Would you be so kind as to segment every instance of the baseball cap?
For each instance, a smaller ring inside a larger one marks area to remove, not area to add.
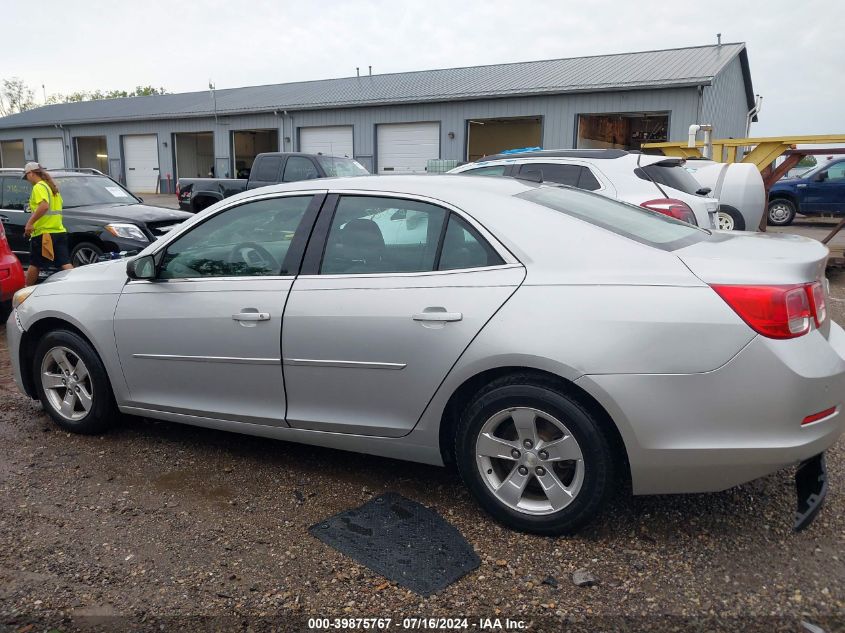
[[[25,179],[26,175],[31,172],[38,170],[42,170],[43,168],[39,163],[35,162],[29,162],[24,166],[24,170],[23,174],[22,179]]]

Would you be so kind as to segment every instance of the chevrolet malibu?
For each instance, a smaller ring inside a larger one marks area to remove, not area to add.
[[[53,275],[44,284],[17,292],[7,330],[16,383],[66,431],[102,433],[118,412],[437,465],[454,464],[478,503],[496,519],[516,529],[544,534],[571,533],[595,515],[615,487],[631,485],[635,494],[718,491],[798,464],[796,529],[810,523],[828,490],[823,454],[843,431],[842,399],[845,392],[845,333],[826,313],[825,246],[802,237],[712,232],[592,193],[515,180],[444,176],[373,177],[293,183],[249,191],[209,207],[129,260],[104,262]]]

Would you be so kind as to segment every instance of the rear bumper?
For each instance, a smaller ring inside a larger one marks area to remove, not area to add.
[[[17,290],[23,287],[25,283],[23,269],[18,259],[13,254],[6,257],[0,255],[0,302],[9,301]]]
[[[817,330],[797,339],[778,341],[756,336],[734,359],[715,371],[690,375],[587,375],[576,381],[604,405],[620,428],[629,455],[634,494],[684,493],[718,491],[758,478],[822,453],[838,439],[845,423],[845,332],[832,322],[828,341]],[[834,414],[814,423],[801,426],[804,417],[836,406]]]

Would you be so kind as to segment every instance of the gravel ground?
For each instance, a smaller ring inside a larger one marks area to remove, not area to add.
[[[478,509],[450,470],[132,418],[122,420],[115,430],[100,437],[75,436],[57,430],[38,405],[20,395],[12,382],[4,331],[0,325],[0,571],[0,629],[20,632],[101,628],[105,630],[308,630],[307,617],[391,617],[394,631],[402,617],[469,616],[468,628],[482,630],[480,618],[511,618],[530,630],[688,630],[799,631],[801,618],[823,626],[826,631],[845,630],[845,440],[828,452],[831,493],[815,524],[799,535],[791,531],[794,500],[792,469],[727,491],[713,494],[632,498],[620,492],[601,518],[577,537],[556,539],[513,533],[495,524]],[[310,524],[390,490],[434,508],[461,530],[482,559],[481,567],[434,597],[422,598],[390,583],[308,535]],[[833,318],[845,325],[845,273],[831,273]],[[598,580],[594,587],[576,587],[571,576],[584,569]]]

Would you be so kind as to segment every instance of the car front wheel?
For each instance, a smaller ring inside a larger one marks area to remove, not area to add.
[[[60,427],[71,432],[85,434],[95,434],[104,431],[114,420],[116,411],[110,385],[105,368],[91,345],[76,333],[65,330],[56,330],[43,337],[36,350],[33,365],[37,393],[45,410]]]
[[[103,253],[102,249],[96,245],[88,242],[82,242],[74,247],[71,254],[71,262],[74,267],[78,267],[97,262]]]
[[[769,202],[768,209],[768,224],[776,226],[785,226],[791,224],[794,219],[796,213],[794,204],[790,201],[785,199],[776,199]]]
[[[456,437],[456,460],[462,478],[480,505],[496,519],[509,527],[522,531],[547,535],[571,534],[591,519],[599,511],[607,496],[613,476],[613,461],[611,448],[597,421],[579,402],[538,378],[527,376],[511,376],[493,382],[473,399],[464,412]]]

